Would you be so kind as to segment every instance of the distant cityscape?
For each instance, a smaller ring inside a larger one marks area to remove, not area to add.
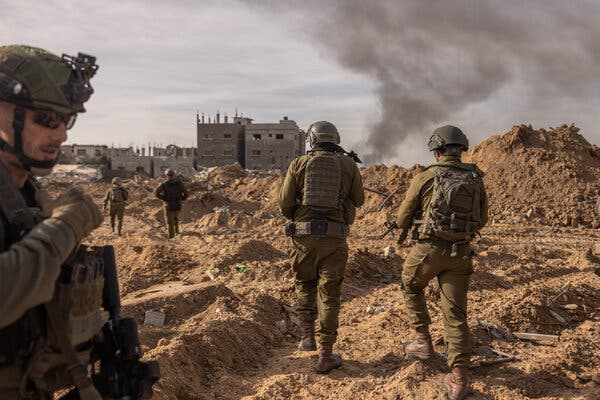
[[[304,133],[294,121],[285,116],[278,123],[254,123],[252,118],[237,116],[230,118],[226,115],[222,119],[219,113],[213,116],[196,114],[197,147],[181,147],[171,144],[164,147],[149,146],[145,147],[115,147],[97,144],[71,144],[61,146],[60,164],[91,164],[106,165],[108,169],[147,173],[153,177],[158,177],[167,169],[173,169],[185,175],[191,173],[201,167],[212,167],[238,163],[244,168],[253,170],[274,169],[285,171],[294,158],[305,153]]]

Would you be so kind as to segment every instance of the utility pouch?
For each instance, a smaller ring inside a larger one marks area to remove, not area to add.
[[[286,236],[290,237],[295,235],[296,233],[296,224],[293,222],[291,222],[284,225],[284,232]]]

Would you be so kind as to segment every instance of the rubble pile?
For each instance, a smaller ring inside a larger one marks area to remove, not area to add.
[[[162,203],[152,195],[160,180],[129,180],[124,183],[130,194],[121,238],[113,235],[107,222],[92,234],[90,243],[115,245],[123,302],[123,315],[135,317],[140,325],[140,337],[147,358],[160,360],[162,377],[156,388],[156,400],[361,398],[366,400],[406,398],[443,398],[444,392],[441,382],[446,371],[439,287],[434,279],[426,290],[432,322],[431,331],[438,356],[426,363],[404,358],[401,344],[412,336],[403,304],[400,286],[401,264],[411,247],[396,245],[394,233],[380,240],[384,222],[392,220],[411,180],[424,167],[372,166],[360,169],[367,191],[365,206],[358,210],[356,223],[348,240],[350,250],[342,294],[341,322],[336,350],[344,356],[344,366],[325,377],[312,373],[317,352],[299,353],[296,349],[300,328],[295,310],[294,276],[287,259],[293,245],[282,233],[283,218],[277,208],[277,194],[283,177],[273,171],[244,171],[238,164],[203,170],[187,182],[191,197],[182,206],[180,235],[167,241]],[[473,149],[466,157],[484,169],[494,223],[485,228],[475,247],[474,271],[469,298],[469,318],[476,366],[471,370],[472,398],[519,399],[598,399],[598,386],[589,381],[592,374],[600,371],[600,278],[593,273],[600,265],[600,231],[589,228],[595,224],[591,206],[568,208],[568,204],[591,200],[599,194],[600,152],[569,125],[545,131],[518,125],[505,135],[492,137]],[[101,205],[109,182],[74,178],[69,181],[47,178],[42,184],[55,195],[70,185],[80,186]],[[164,315],[164,326],[143,325],[148,310]],[[496,363],[500,353],[510,355],[509,360]],[[523,334],[532,339],[517,339],[516,334]]]

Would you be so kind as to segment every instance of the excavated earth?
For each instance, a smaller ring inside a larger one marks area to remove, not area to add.
[[[433,322],[431,329],[438,355],[428,362],[406,359],[401,344],[411,336],[400,290],[401,263],[411,247],[396,245],[392,236],[378,241],[384,222],[392,219],[413,176],[424,168],[376,165],[361,170],[366,187],[382,194],[369,192],[349,238],[350,254],[344,285],[337,351],[345,357],[343,367],[323,377],[312,372],[318,353],[296,351],[299,329],[294,310],[294,278],[286,257],[291,245],[280,229],[284,223],[275,201],[282,177],[270,172],[248,172],[235,165],[217,168],[189,183],[191,197],[184,206],[180,236],[167,241],[160,202],[152,197],[152,189],[159,181],[126,182],[132,198],[126,212],[123,238],[112,235],[107,221],[90,238],[92,244],[110,244],[116,247],[124,314],[138,319],[145,358],[159,360],[163,374],[153,397],[160,400],[225,399],[446,399],[441,381],[447,372],[438,287],[434,280],[426,290]],[[469,324],[472,331],[475,363],[498,358],[493,349],[516,357],[514,361],[472,368],[469,399],[600,399],[600,386],[590,381],[591,375],[600,371],[600,278],[593,273],[600,265],[600,234],[593,203],[599,192],[600,149],[588,143],[571,125],[545,131],[517,125],[508,133],[492,137],[473,149],[466,157],[483,169],[490,198],[491,219],[475,246],[477,253],[469,298]],[[63,178],[59,180],[46,179],[43,184],[56,194],[70,184],[80,186],[101,203],[109,183]],[[510,331],[557,335],[557,340],[530,342],[516,339]],[[164,327],[143,325],[145,311],[164,312]],[[395,255],[384,257],[384,247],[395,246]]]

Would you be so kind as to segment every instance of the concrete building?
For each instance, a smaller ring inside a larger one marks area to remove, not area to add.
[[[62,154],[59,160],[62,163],[95,164],[100,164],[108,162],[108,146],[104,145],[87,145],[71,144],[69,145],[62,145],[61,148]]]
[[[234,119],[230,123],[227,116],[223,117],[225,122],[221,123],[219,113],[212,122],[210,116],[206,121],[203,114],[201,119],[197,114],[197,142],[198,146],[197,159],[197,164],[206,167],[220,166],[230,164],[237,162],[244,167],[245,163],[244,140],[244,125],[241,123],[251,119]]]
[[[246,169],[278,169],[285,171],[293,159],[300,155],[305,153],[305,143],[304,136],[295,122],[285,117],[277,123],[253,123],[245,126],[245,136],[246,144],[245,149]]]
[[[209,167],[230,164],[237,162],[245,168],[250,169],[275,169],[286,170],[293,158],[305,153],[305,143],[303,134],[295,122],[285,117],[277,123],[254,123],[251,118],[235,116],[230,123],[226,115],[222,123],[218,114],[213,118],[197,117],[198,157],[198,165]]]

